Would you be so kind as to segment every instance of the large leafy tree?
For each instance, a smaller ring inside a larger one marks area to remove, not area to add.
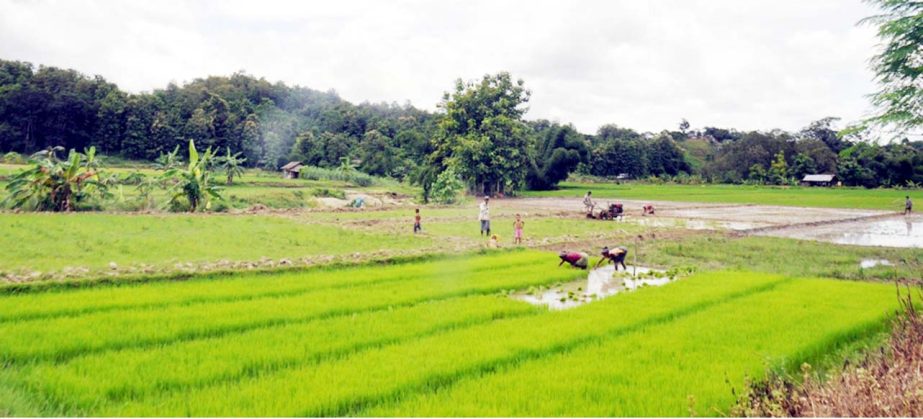
[[[430,156],[430,163],[437,169],[429,173],[429,178],[422,179],[422,183],[432,183],[439,172],[451,166],[465,182],[472,193],[492,194],[523,186],[529,162],[529,141],[528,128],[522,120],[530,94],[522,80],[514,81],[509,73],[503,72],[495,75],[486,75],[479,81],[464,82],[460,79],[456,81],[454,92],[445,94],[440,109],[444,112],[438,123],[434,139],[434,151]]]
[[[872,101],[881,111],[869,121],[876,124],[896,127],[901,133],[923,126],[923,47],[923,2],[916,0],[867,0],[880,8],[882,13],[865,19],[863,22],[877,25],[878,36],[882,43],[882,51],[873,58],[872,67],[875,72],[880,89],[872,96]]]
[[[541,121],[532,125],[538,129],[538,140],[535,144],[536,148],[533,154],[530,168],[527,179],[528,187],[534,190],[542,190],[555,188],[559,182],[567,178],[570,173],[581,163],[586,163],[589,159],[589,150],[583,135],[570,125],[561,125]]]

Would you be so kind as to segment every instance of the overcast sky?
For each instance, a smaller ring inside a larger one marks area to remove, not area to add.
[[[680,118],[687,118],[694,127],[715,126],[765,130],[776,128],[795,130],[824,116],[838,116],[849,122],[870,112],[867,97],[875,88],[867,63],[877,47],[873,28],[855,24],[875,11],[859,0],[569,1],[265,1],[36,1],[0,0],[0,58],[73,68],[87,74],[98,74],[134,93],[209,75],[228,75],[236,71],[321,90],[335,89],[345,100],[405,103],[432,110],[456,78],[471,79],[504,70],[524,80],[533,93],[527,118],[573,122],[582,132],[591,133],[608,122],[645,131],[674,130]]]

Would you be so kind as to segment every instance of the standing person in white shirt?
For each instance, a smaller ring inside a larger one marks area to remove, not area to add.
[[[482,237],[486,232],[487,237],[490,237],[490,228],[489,205],[489,197],[485,196],[483,202],[479,206],[479,218],[481,229],[481,233]]]

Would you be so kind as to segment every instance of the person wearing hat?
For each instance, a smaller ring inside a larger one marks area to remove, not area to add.
[[[479,217],[481,232],[482,237],[486,233],[486,237],[491,237],[490,223],[489,208],[489,197],[485,196],[483,202],[479,206]]]
[[[620,246],[610,250],[607,246],[602,249],[601,253],[602,257],[601,258],[594,267],[594,269],[599,267],[604,261],[611,261],[615,266],[616,271],[618,270],[618,266],[621,265],[627,272],[627,267],[624,262],[625,259],[628,253],[628,249],[624,247]]]
[[[566,251],[562,250],[559,254],[561,261],[558,266],[562,266],[565,262],[569,263],[571,267],[583,269],[587,269],[588,265],[588,255],[583,252],[576,252]]]

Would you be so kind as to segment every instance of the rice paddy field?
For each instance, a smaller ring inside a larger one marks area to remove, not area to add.
[[[592,183],[562,182],[558,190],[548,191],[528,191],[523,194],[530,197],[581,197],[588,191],[592,191],[594,196],[599,199],[610,198],[709,203],[725,203],[775,205],[808,207],[879,209],[898,211],[903,209],[904,196],[909,195],[916,199],[923,198],[919,190],[873,189],[842,187],[825,188],[819,187],[786,187],[708,184],[704,185],[654,184],[628,182],[619,184],[613,183]]]
[[[840,221],[854,225],[881,220],[907,226],[894,233],[912,239],[916,219],[891,215],[908,191],[632,184],[612,185],[565,184],[560,191],[528,193],[538,197],[493,200],[491,214],[497,249],[480,234],[475,198],[452,206],[415,205],[415,188],[378,179],[366,187],[339,180],[280,180],[277,174],[251,171],[226,189],[226,213],[179,214],[153,209],[132,212],[118,206],[102,211],[55,214],[0,212],[0,416],[718,416],[729,414],[748,383],[776,372],[797,372],[802,363],[841,365],[844,359],[879,348],[899,307],[893,281],[918,279],[923,271],[923,248],[863,246],[751,234],[750,229],[800,229],[813,222],[835,231]],[[628,247],[628,266],[661,275],[655,285],[629,287],[613,276],[614,294],[590,295],[591,274],[559,265],[558,250],[583,250],[594,264],[603,245]],[[588,187],[600,201],[625,199],[628,215],[620,221],[590,220],[581,211],[580,197]],[[320,206],[347,194],[380,197],[383,204],[359,210]],[[527,302],[547,291],[565,300],[564,310]],[[526,223],[523,243],[513,243],[513,220],[518,213]],[[640,202],[659,202],[657,218],[638,216]],[[412,233],[413,209],[421,208],[423,232]],[[17,167],[0,165],[0,185]],[[847,208],[851,210],[789,208],[785,206]],[[123,202],[132,201],[133,190],[125,189]]]
[[[188,280],[80,287],[10,293],[0,297],[0,354],[5,366],[0,379],[0,404],[7,415],[126,416],[666,416],[722,413],[734,402],[732,388],[773,368],[785,368],[817,357],[882,330],[898,305],[891,286],[885,284],[730,271],[710,271],[676,279],[661,287],[639,289],[568,310],[551,311],[507,297],[511,290],[558,284],[585,277],[585,271],[559,268],[541,251],[521,250],[342,268],[314,268],[288,272],[218,275]]]

